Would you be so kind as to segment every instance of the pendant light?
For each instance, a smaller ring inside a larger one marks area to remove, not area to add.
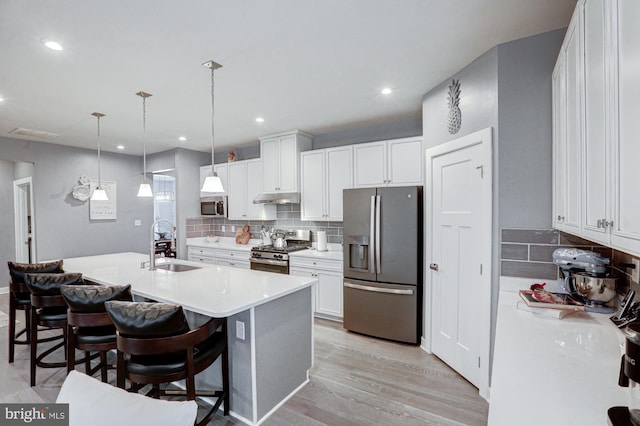
[[[144,135],[143,144],[143,180],[139,187],[139,190],[137,196],[140,197],[153,197],[153,193],[150,185],[147,181],[146,158],[146,98],[152,96],[151,94],[141,91],[135,94],[142,98],[143,103],[143,131]]]
[[[202,64],[211,70],[211,144],[212,150],[211,157],[211,173],[205,179],[201,191],[206,192],[225,192],[221,181],[214,169],[214,92],[214,70],[223,66],[211,60]]]
[[[101,184],[101,161],[100,128],[100,119],[106,115],[98,112],[91,113],[91,115],[97,118],[97,146],[98,168],[98,184],[96,188],[93,192],[91,196],[91,201],[108,201],[108,197],[106,192]]]

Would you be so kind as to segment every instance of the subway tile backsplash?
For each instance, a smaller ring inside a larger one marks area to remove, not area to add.
[[[235,232],[231,230],[232,225],[238,228],[248,224],[253,238],[260,238],[261,225],[265,225],[266,228],[287,229],[302,229],[311,231],[312,242],[316,241],[316,233],[319,229],[327,231],[327,243],[343,244],[343,222],[314,221],[301,221],[300,204],[285,204],[277,206],[277,219],[268,221],[252,220],[247,221],[237,220],[230,220],[226,218],[203,217],[187,218],[186,238],[203,237],[213,235],[225,237],[235,237]],[[225,230],[221,230],[224,226]]]
[[[613,250],[595,243],[552,229],[510,229],[502,228],[501,233],[501,276],[544,279],[558,279],[558,267],[553,263],[552,254],[558,247],[575,247],[597,251],[610,258]]]

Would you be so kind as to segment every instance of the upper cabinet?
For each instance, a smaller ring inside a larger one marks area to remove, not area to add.
[[[253,204],[253,199],[259,194],[263,192],[262,185],[263,172],[262,161],[259,159],[253,159],[228,163],[228,185],[227,189],[228,197],[228,219],[245,220],[249,219],[260,220],[272,220],[276,219],[276,205]]]
[[[376,142],[354,145],[354,187],[394,186],[411,185],[422,185],[422,168],[423,162],[422,141],[420,137],[413,137],[393,140]]]
[[[554,149],[554,227],[635,255],[640,255],[640,199],[634,195],[640,176],[640,146],[635,139],[640,131],[640,105],[637,100],[640,95],[640,74],[637,70],[638,47],[640,42],[640,2],[633,0],[579,0],[554,71],[553,79]]]
[[[342,199],[343,189],[352,187],[353,176],[352,169],[353,145],[340,147],[302,152],[300,156],[301,168],[301,220],[311,220],[342,221],[343,216]]]
[[[223,163],[214,165],[214,170],[220,178],[225,192],[221,193],[200,192],[200,197],[215,196],[225,195],[228,193],[227,184],[227,163]],[[205,179],[210,173],[211,171],[211,165],[200,166],[200,187],[201,189]]]
[[[580,35],[582,27],[582,16],[577,7],[566,33],[565,38],[553,76],[554,101],[556,102],[554,112],[557,116],[557,122],[559,126],[554,129],[554,168],[555,172],[554,191],[554,212],[553,223],[557,228],[570,233],[580,233],[580,213],[581,193],[580,188],[581,158],[582,116],[581,112],[582,94],[580,87],[581,81],[582,51],[581,47],[582,39]]]
[[[261,155],[263,166],[263,193],[294,192],[299,192],[299,174],[300,170],[299,163],[299,158],[300,152],[311,149],[311,135],[299,131],[284,133],[260,138]]]

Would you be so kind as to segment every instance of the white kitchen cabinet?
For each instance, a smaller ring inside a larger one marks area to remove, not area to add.
[[[607,228],[603,222],[612,216],[608,210],[610,193],[610,183],[609,170],[611,159],[607,134],[608,130],[607,109],[606,105],[608,91],[605,77],[607,72],[605,59],[607,54],[605,49],[607,13],[604,0],[588,0],[580,4],[583,9],[584,63],[584,136],[582,142],[582,187],[583,204],[582,215],[582,236],[588,239],[605,245],[609,243]]]
[[[637,50],[640,43],[640,2],[629,0],[579,0],[554,71],[553,81],[554,97],[554,222],[556,228],[640,257],[640,199],[635,194],[640,175],[640,145],[636,141],[640,128],[640,105],[637,101],[640,96],[640,74],[637,70]],[[577,201],[579,208],[579,219],[575,221],[574,208]],[[573,158],[578,159],[578,165],[572,163]]]
[[[262,193],[262,161],[259,159],[255,159],[228,163],[228,185],[227,189],[228,197],[228,218],[236,220],[247,220],[251,219],[260,220],[276,220],[276,205],[253,204],[253,200],[258,194]]]
[[[200,191],[200,197],[215,196],[225,195],[228,193],[227,186],[227,163],[222,163],[214,165],[214,170],[220,178],[225,192],[221,193],[213,193]],[[211,171],[211,165],[200,166],[200,187],[201,189],[205,179],[210,173]]]
[[[250,269],[250,252],[247,250],[239,250],[220,248],[209,247],[189,246],[188,249],[188,260],[190,261],[227,266],[245,269]]]
[[[610,40],[613,47],[611,68],[612,106],[611,116],[612,130],[610,139],[612,159],[611,175],[612,191],[611,201],[612,205],[612,214],[609,225],[612,247],[640,256],[640,197],[636,194],[640,180],[640,144],[637,139],[640,132],[640,75],[638,64],[640,40],[640,2],[633,0],[614,0],[607,3],[611,6],[612,32]]]
[[[299,156],[300,152],[311,149],[312,136],[300,131],[291,132],[260,138],[261,153],[261,157],[263,165],[263,189],[264,193],[293,192],[299,192]]]
[[[579,234],[581,227],[581,176],[582,104],[582,95],[581,84],[582,80],[581,19],[581,12],[577,7],[566,33],[565,40],[561,49],[559,63],[553,78],[561,80],[554,82],[553,88],[559,92],[553,94],[557,102],[555,111],[562,126],[554,132],[554,169],[556,173],[554,183],[554,226],[563,231]]]
[[[318,280],[315,291],[315,304],[314,311],[315,315],[321,317],[329,319],[342,321],[343,315],[343,285],[342,262],[331,260],[325,260],[296,257],[290,257],[290,275],[317,278]]]
[[[188,260],[191,261],[212,264],[217,264],[216,252],[215,249],[205,248],[201,247],[197,247],[190,246],[188,249]]]
[[[354,145],[354,162],[354,187],[394,186],[411,185],[422,185],[423,154],[422,149],[422,141],[420,137],[413,137]]]
[[[343,215],[343,189],[352,187],[353,179],[352,166],[353,146],[345,146],[341,147],[302,152],[300,156],[301,168],[301,220],[309,220],[342,221]]]
[[[217,257],[216,255],[218,265],[226,266],[243,269],[250,269],[250,263],[249,259],[250,255],[250,252],[241,250],[221,249],[217,249]]]

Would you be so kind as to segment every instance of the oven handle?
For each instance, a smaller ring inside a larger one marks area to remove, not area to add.
[[[280,266],[287,266],[288,262],[283,260],[267,259],[250,258],[250,262],[253,263],[264,264]]]
[[[407,295],[413,295],[415,291],[408,289],[394,289],[377,287],[369,286],[362,285],[345,282],[343,286],[355,289],[373,292],[382,293],[394,294]]]

